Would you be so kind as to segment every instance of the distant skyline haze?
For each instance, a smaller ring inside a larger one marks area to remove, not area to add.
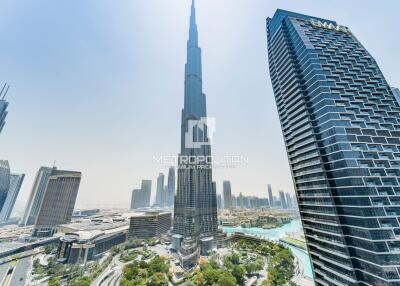
[[[166,176],[169,167],[154,163],[153,156],[178,154],[180,146],[180,121],[184,90],[183,82],[186,44],[189,24],[190,0],[104,1],[59,1],[41,0],[37,1],[5,0],[0,3],[0,33],[2,37],[0,48],[0,83],[7,82],[11,86],[6,98],[9,103],[6,123],[0,135],[0,159],[8,160],[12,171],[27,174],[17,201],[25,207],[35,176],[41,166],[51,167],[55,159],[60,169],[82,171],[82,176],[76,207],[112,206],[129,207],[132,189],[140,188],[142,179],[153,179],[152,197],[155,196],[157,174],[162,171]],[[197,0],[196,6],[203,65],[203,88],[207,98],[208,116],[216,118],[216,131],[213,138],[213,156],[242,155],[248,157],[249,162],[234,168],[214,168],[212,177],[217,183],[217,192],[221,195],[223,180],[230,180],[232,194],[236,196],[240,193],[268,198],[267,184],[271,184],[275,196],[279,189],[293,193],[293,186],[267,67],[266,17],[272,17],[278,8],[334,20],[350,28],[376,60],[390,85],[400,87],[398,20],[400,2],[394,1],[381,2],[357,0],[345,5],[343,1],[329,1]]]

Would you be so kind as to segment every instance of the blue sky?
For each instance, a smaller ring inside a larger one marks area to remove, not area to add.
[[[23,203],[29,194],[35,174],[40,166],[51,165],[55,159],[59,168],[83,171],[83,177],[78,198],[78,206],[110,205],[129,206],[131,189],[139,187],[142,178],[153,178],[153,191],[158,171],[166,171],[152,161],[152,155],[174,155],[178,153],[180,141],[180,111],[183,105],[183,82],[186,42],[188,34],[190,0],[126,0],[114,1],[94,0],[90,1],[76,0],[55,1],[49,0],[2,0],[0,4],[0,81],[7,81],[11,86],[8,96],[10,103],[7,123],[0,137],[0,157],[9,160],[13,171],[27,174],[19,199]],[[348,26],[375,58],[389,83],[396,86],[400,85],[398,21],[399,1],[348,1],[196,0],[200,44],[203,55],[203,75],[204,91],[207,96],[208,114],[217,120],[213,151],[215,155],[237,154],[248,156],[249,164],[233,169],[218,169],[214,171],[218,192],[222,192],[222,180],[230,178],[234,195],[240,192],[266,197],[266,183],[271,183],[275,191],[282,189],[292,192],[293,188],[268,72],[265,27],[265,18],[272,15],[279,8],[335,20],[340,24]]]

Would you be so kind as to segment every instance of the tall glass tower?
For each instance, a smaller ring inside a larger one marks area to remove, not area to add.
[[[5,124],[5,119],[7,115],[7,109],[8,103],[5,99],[5,97],[9,89],[9,85],[8,87],[7,84],[4,84],[4,85],[0,92],[0,134]]]
[[[10,183],[10,169],[9,164],[7,160],[0,160],[0,211],[1,211],[4,205],[9,191]]]
[[[231,182],[229,181],[223,181],[223,200],[224,208],[227,209],[233,208],[232,207],[232,201],[231,186]]]
[[[175,175],[175,169],[174,167],[170,167],[168,173],[167,192],[167,206],[169,207],[173,206],[174,202],[175,188],[175,180],[176,182]]]
[[[215,235],[218,228],[216,194],[212,186],[212,174],[211,163],[199,159],[211,156],[211,149],[208,134],[208,126],[204,121],[207,115],[206,110],[206,98],[202,90],[202,79],[201,50],[198,44],[198,34],[196,22],[194,1],[192,1],[190,21],[189,38],[187,45],[187,60],[185,70],[184,107],[182,111],[181,134],[181,151],[179,155],[178,177],[177,192],[174,204],[174,221],[173,232],[184,237],[178,252],[183,267],[190,268],[196,265],[200,253],[199,244],[201,238]],[[188,158],[194,159],[188,163]]]
[[[18,195],[24,179],[25,175],[23,174],[10,174],[10,180],[8,193],[4,204],[3,207],[0,212],[0,222],[5,222],[9,219],[15,204]]]
[[[400,285],[400,184],[400,107],[376,62],[348,28],[333,21],[281,10],[277,10],[272,19],[267,19],[267,34],[270,74],[290,165],[308,248],[312,261],[316,285]]]

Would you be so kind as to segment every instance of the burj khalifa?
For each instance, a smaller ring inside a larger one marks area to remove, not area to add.
[[[203,245],[210,245],[216,235],[218,226],[217,215],[216,193],[212,178],[212,174],[211,149],[209,130],[211,130],[206,110],[206,98],[202,88],[202,75],[201,50],[198,44],[198,32],[196,23],[195,6],[194,0],[192,0],[190,20],[189,39],[187,43],[187,59],[185,67],[184,100],[184,107],[182,111],[181,132],[181,151],[179,155],[177,191],[174,202],[174,216],[173,233],[181,237],[178,253],[182,266],[187,269],[196,266]]]

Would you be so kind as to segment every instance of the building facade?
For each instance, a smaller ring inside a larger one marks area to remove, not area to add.
[[[59,230],[60,236],[57,257],[58,261],[62,263],[72,263],[84,264],[89,261],[99,259],[103,253],[109,250],[114,246],[125,242],[127,239],[129,225],[128,221],[122,218],[118,219],[112,217],[97,215],[96,218],[82,218],[78,221],[68,224],[61,225]],[[90,210],[91,214],[94,211]]]
[[[131,216],[130,220],[129,233],[129,238],[134,238],[143,239],[155,237],[159,237],[166,234],[170,231],[172,224],[172,216],[170,212],[162,212],[150,211],[152,212],[139,213]]]
[[[131,204],[130,209],[137,209],[145,206],[144,203],[144,191],[141,189],[135,189],[132,191],[131,200]]]
[[[4,205],[9,191],[10,183],[10,168],[9,164],[7,160],[0,160],[0,211],[1,211]]]
[[[274,205],[274,199],[272,191],[272,188],[270,184],[269,183],[267,187],[268,189],[268,195],[270,207],[273,207]]]
[[[400,105],[400,92],[399,88],[392,87],[392,91],[396,99],[399,103]]]
[[[399,184],[400,150],[400,107],[375,60],[347,27],[340,25],[333,21],[277,9],[272,19],[267,19],[267,34],[270,75],[292,174],[309,253],[311,257],[316,285],[400,285],[399,267],[400,263],[400,188]]]
[[[286,199],[285,194],[283,191],[279,191],[279,195],[281,206],[284,209],[288,208],[287,207]]]
[[[167,195],[167,206],[169,207],[173,207],[174,203],[175,190],[176,186],[175,168],[174,167],[170,167],[168,173]]]
[[[75,206],[76,199],[78,192],[82,173],[73,171],[55,170],[53,169],[47,181],[34,224],[33,232],[33,236],[42,237],[51,236],[56,232],[59,225],[71,222],[73,210]]]
[[[5,222],[9,219],[15,204],[18,195],[24,179],[25,175],[23,174],[10,174],[9,190],[4,204],[3,207],[0,212],[0,222]]]
[[[231,182],[229,181],[223,181],[223,200],[224,208],[227,209],[232,208],[232,199],[231,186]]]
[[[159,173],[159,176],[157,177],[156,196],[155,201],[155,205],[162,206],[164,206],[165,202],[164,187],[164,175],[163,173]]]
[[[191,268],[197,264],[200,252],[199,239],[202,237],[215,236],[218,227],[216,193],[212,183],[212,166],[209,160],[201,161],[196,158],[209,158],[211,154],[210,138],[208,133],[211,126],[207,117],[206,106],[206,97],[202,89],[202,75],[201,50],[198,44],[198,32],[196,22],[194,0],[191,7],[189,38],[187,45],[187,56],[185,68],[184,99],[184,107],[182,111],[181,138],[181,151],[178,157],[179,161],[177,193],[174,204],[174,219],[173,228],[174,234],[179,234],[183,236],[181,248],[178,252],[182,267]],[[187,160],[189,158],[193,158],[195,162]]]
[[[151,193],[151,189],[152,181],[150,180],[142,180],[141,184],[141,188],[143,192],[143,197],[144,207],[149,207],[150,205]]]
[[[20,224],[24,226],[34,225],[40,207],[47,184],[49,176],[55,171],[57,170],[56,167],[51,168],[47,167],[41,167],[37,173],[35,179],[28,201],[23,217]]]
[[[9,87],[7,84],[4,84],[3,88],[1,89],[0,96],[0,134],[5,124],[5,120],[8,112],[7,111],[8,102],[5,99],[5,97],[8,91]]]

